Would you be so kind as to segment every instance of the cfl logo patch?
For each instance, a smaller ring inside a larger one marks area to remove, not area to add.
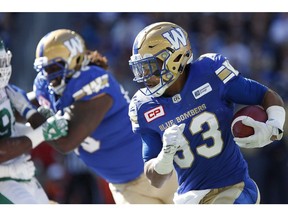
[[[164,110],[162,106],[159,106],[155,108],[144,113],[145,118],[148,123],[160,117],[165,115]]]

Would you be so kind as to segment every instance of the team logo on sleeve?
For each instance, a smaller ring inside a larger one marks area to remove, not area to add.
[[[163,107],[161,105],[157,107],[144,113],[145,118],[148,123],[160,117],[165,115]]]

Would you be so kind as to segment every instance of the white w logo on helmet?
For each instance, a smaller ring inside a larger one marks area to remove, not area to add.
[[[180,28],[175,28],[170,31],[163,34],[162,34],[164,38],[165,38],[170,42],[174,49],[176,49],[176,50],[180,48],[180,43],[184,46],[188,45],[187,44],[187,42],[185,36],[183,32]]]
[[[82,43],[81,45],[81,40],[79,38],[75,37],[76,38],[72,38],[69,40],[64,42],[64,44],[69,50],[71,54],[70,57],[72,57],[76,56],[80,51],[81,54],[84,50],[83,49]]]

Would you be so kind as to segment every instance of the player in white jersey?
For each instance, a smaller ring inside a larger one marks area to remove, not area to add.
[[[10,63],[12,55],[10,51],[5,49],[4,43],[0,38],[0,204],[44,204],[49,203],[48,197],[35,177],[35,167],[30,158],[29,150],[36,147],[44,141],[51,141],[67,134],[68,124],[67,120],[60,116],[51,116],[48,120],[43,116],[31,105],[21,89],[15,86],[8,84],[12,72],[12,68]],[[31,126],[17,122],[19,114],[29,122]]]

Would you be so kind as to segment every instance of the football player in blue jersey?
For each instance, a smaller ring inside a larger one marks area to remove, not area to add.
[[[193,61],[193,54],[187,33],[182,27],[170,22],[158,22],[148,26],[141,31],[135,39],[129,64],[135,76],[134,81],[144,83],[145,87],[137,91],[131,100],[129,114],[134,132],[141,135],[143,144],[143,157],[145,161],[145,173],[153,186],[161,188],[176,168],[179,186],[174,199],[174,203],[227,204],[253,204],[260,203],[260,194],[256,184],[249,176],[247,164],[242,155],[238,145],[245,148],[259,148],[267,145],[274,140],[282,139],[285,116],[283,100],[279,95],[267,87],[253,80],[245,78],[231,66],[227,58],[218,53],[210,53],[202,55],[197,59]],[[233,138],[230,127],[235,104],[254,105],[261,105],[266,110],[269,119],[266,123],[254,121],[250,118],[244,119],[243,123],[254,128],[255,134],[246,138]]]
[[[9,83],[12,72],[12,68],[11,63],[12,53],[4,47],[4,41],[0,39],[0,204],[48,204],[49,200],[45,192],[35,177],[35,167],[30,155],[29,151],[45,141],[56,139],[67,134],[68,123],[65,118],[58,116],[53,116],[47,120],[43,115],[37,112],[35,107],[31,106],[29,99],[25,97],[26,93],[21,89]],[[31,126],[18,122],[21,121],[29,122]]]
[[[106,180],[109,184],[113,196],[116,203],[146,203],[150,204],[173,203],[173,196],[178,186],[176,175],[165,188],[159,189],[151,186],[144,173],[144,163],[142,157],[142,144],[140,136],[132,133],[128,112],[130,100],[127,93],[109,71],[105,70],[107,66],[107,59],[99,53],[87,51],[82,37],[77,33],[68,29],[59,29],[49,33],[39,41],[36,51],[35,68],[38,72],[34,82],[34,91],[39,104],[46,109],[51,109],[55,113],[61,111],[69,120],[69,131],[67,136],[55,141],[55,149],[64,154],[74,151],[85,164],[99,176]]]

